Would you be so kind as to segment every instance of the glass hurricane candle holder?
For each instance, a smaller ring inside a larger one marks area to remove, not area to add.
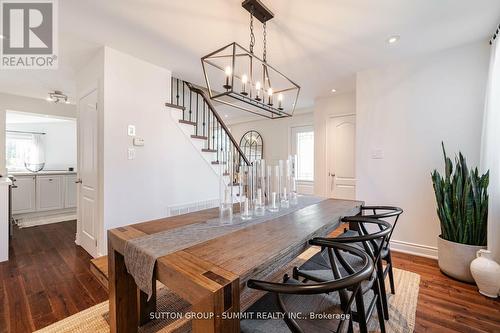
[[[252,185],[253,177],[252,179],[253,166],[242,166],[241,169],[242,171],[240,179],[240,213],[241,219],[246,220],[252,219],[253,215],[252,210],[253,212],[252,193]]]
[[[255,162],[255,192],[254,207],[254,211],[256,216],[263,216],[265,213],[265,195],[264,197],[265,189],[265,160],[259,160]]]
[[[233,176],[231,170],[228,176],[225,171],[224,165],[221,164],[219,172],[219,216],[221,221],[226,222],[231,222],[233,218],[233,186],[232,182]],[[232,166],[230,169],[232,170]]]
[[[290,192],[289,197],[290,205],[297,205],[298,203],[298,197],[296,179],[296,177],[297,155],[290,155],[289,157],[290,177],[289,182],[290,180],[289,189],[290,187]]]
[[[269,189],[270,196],[269,199],[268,206],[268,210],[272,212],[276,212],[279,211],[279,166],[275,166],[274,169],[274,174],[272,171],[273,167],[268,167]]]
[[[287,181],[289,173],[289,162],[287,159],[286,161],[280,160],[279,162],[280,178],[279,176],[280,182],[279,180],[280,198],[280,206],[283,208],[289,208],[289,204],[288,195],[289,188],[287,188],[288,184],[288,181]]]

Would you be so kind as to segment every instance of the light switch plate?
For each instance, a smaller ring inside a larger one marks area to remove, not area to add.
[[[134,160],[136,155],[136,153],[135,148],[128,148],[128,160]]]
[[[136,146],[144,146],[144,139],[142,138],[137,137],[133,139],[133,145]]]
[[[134,125],[128,125],[128,131],[127,129],[128,136],[135,136],[136,134],[136,129]]]

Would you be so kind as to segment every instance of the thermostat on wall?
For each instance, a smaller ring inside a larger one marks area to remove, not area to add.
[[[142,138],[137,137],[133,139],[133,145],[136,146],[144,146],[144,139]]]

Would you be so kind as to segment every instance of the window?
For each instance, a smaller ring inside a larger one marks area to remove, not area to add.
[[[37,163],[44,162],[43,155],[44,157],[44,148],[43,146],[42,135],[23,132],[11,132],[7,131],[6,136],[6,166],[9,171],[21,171],[26,170],[25,166],[25,162],[32,163]]]
[[[292,128],[292,154],[297,154],[297,181],[306,181],[310,182],[314,181],[314,132],[312,126],[305,126],[299,127]]]

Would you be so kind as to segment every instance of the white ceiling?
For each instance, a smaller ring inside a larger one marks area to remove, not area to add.
[[[328,95],[333,87],[340,93],[354,90],[355,72],[410,57],[490,37],[500,19],[500,1],[495,0],[311,0],[263,0],[275,12],[275,17],[268,25],[268,61],[301,85],[302,89],[298,106],[311,106],[315,97]],[[170,69],[179,77],[198,83],[203,83],[200,57],[232,41],[236,41],[246,46],[248,42],[248,13],[241,8],[241,0],[65,0],[60,2],[60,69],[56,71],[0,71],[0,91],[45,98],[49,90],[60,89],[73,99],[75,90],[75,72],[104,44]],[[390,46],[385,40],[394,33],[401,36],[400,42]],[[256,52],[261,53],[261,26],[256,29],[257,44]]]

